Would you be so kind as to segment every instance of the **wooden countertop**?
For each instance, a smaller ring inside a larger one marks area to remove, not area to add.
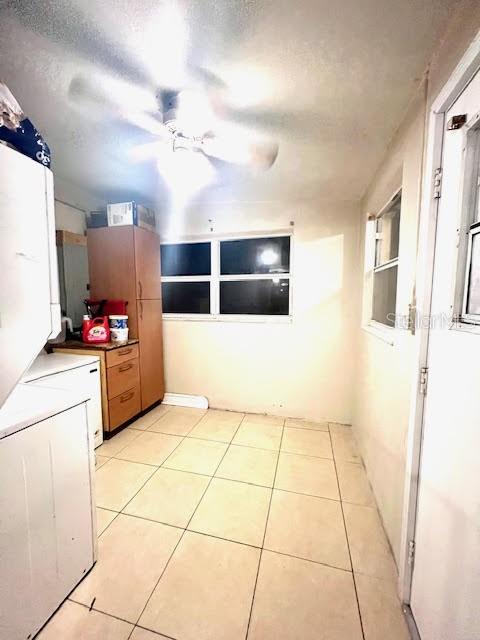
[[[54,345],[54,348],[65,349],[84,349],[86,350],[97,349],[100,351],[108,351],[139,343],[139,339],[130,339],[125,342],[92,343],[86,343],[79,340],[72,339],[59,344]]]

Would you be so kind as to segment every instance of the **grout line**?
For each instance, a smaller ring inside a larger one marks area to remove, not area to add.
[[[262,559],[267,529],[273,496],[273,487],[271,490],[270,498],[265,525],[262,543],[262,547],[260,550],[259,558],[255,580],[253,589],[250,609],[245,638],[247,640],[250,628],[256,592]],[[273,486],[275,486],[276,478],[279,464],[281,447],[282,445],[285,428],[285,419],[283,423],[279,449],[279,455],[278,453],[273,482]]]
[[[169,640],[178,640],[172,636],[171,636],[164,634],[159,634],[156,632],[151,630],[146,627],[136,624],[132,632],[137,628],[139,629],[148,631],[150,633],[155,636],[158,636],[158,638],[165,638]]]
[[[228,446],[227,446],[221,458],[202,495],[197,505],[188,521],[186,526],[178,541],[168,559],[144,606],[135,624],[137,625],[148,605],[156,589],[167,569],[176,550],[183,539],[188,528],[211,483],[216,472],[220,466],[228,450]],[[127,640],[130,640],[132,634],[135,627],[134,627]],[[240,427],[244,418],[242,420],[238,426],[236,432]],[[196,426],[197,422],[192,426]]]
[[[352,577],[356,600],[362,637],[365,640],[365,635],[361,611],[356,582],[353,562],[350,547],[349,537],[346,522],[344,511],[343,502],[344,501],[340,500],[340,505],[344,527],[347,546],[350,562],[352,569]],[[335,456],[335,453],[333,457],[334,463],[338,489],[341,498],[341,492]],[[332,452],[334,451],[333,446],[332,435],[329,431]]]

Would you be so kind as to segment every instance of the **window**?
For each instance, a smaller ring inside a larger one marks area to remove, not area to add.
[[[290,266],[291,236],[287,235],[277,236],[219,240],[161,245],[162,293],[164,314],[176,315],[209,316],[215,318],[222,316],[289,316],[291,307]]]
[[[386,326],[394,327],[396,306],[399,247],[399,238],[401,207],[401,192],[399,192],[375,220],[375,254],[373,272],[373,290],[371,319]]]
[[[461,291],[461,306],[460,313],[462,322],[480,324],[480,127],[478,123],[478,118],[474,118],[475,125],[466,129],[466,149],[464,171],[463,217],[460,247],[460,274],[459,283]]]

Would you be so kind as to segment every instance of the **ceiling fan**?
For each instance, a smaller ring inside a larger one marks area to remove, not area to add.
[[[223,99],[224,84],[217,78],[213,79],[208,71],[208,82],[203,82],[201,88],[172,89],[162,88],[156,93],[155,99],[157,110],[152,111],[151,107],[143,109],[128,108],[128,98],[116,102],[112,95],[101,89],[79,74],[72,80],[69,90],[69,97],[84,108],[100,108],[110,115],[115,115],[148,132],[155,138],[133,150],[132,158],[138,161],[153,158],[160,144],[168,146],[173,153],[181,150],[204,155],[215,164],[217,162],[245,167],[256,170],[267,170],[274,164],[278,154],[278,144],[230,121],[228,108]]]

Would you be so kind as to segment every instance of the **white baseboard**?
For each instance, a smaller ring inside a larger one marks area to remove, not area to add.
[[[170,393],[165,393],[165,395],[162,403],[168,405],[178,406],[182,406],[191,408],[208,409],[209,406],[208,399],[204,396]]]

